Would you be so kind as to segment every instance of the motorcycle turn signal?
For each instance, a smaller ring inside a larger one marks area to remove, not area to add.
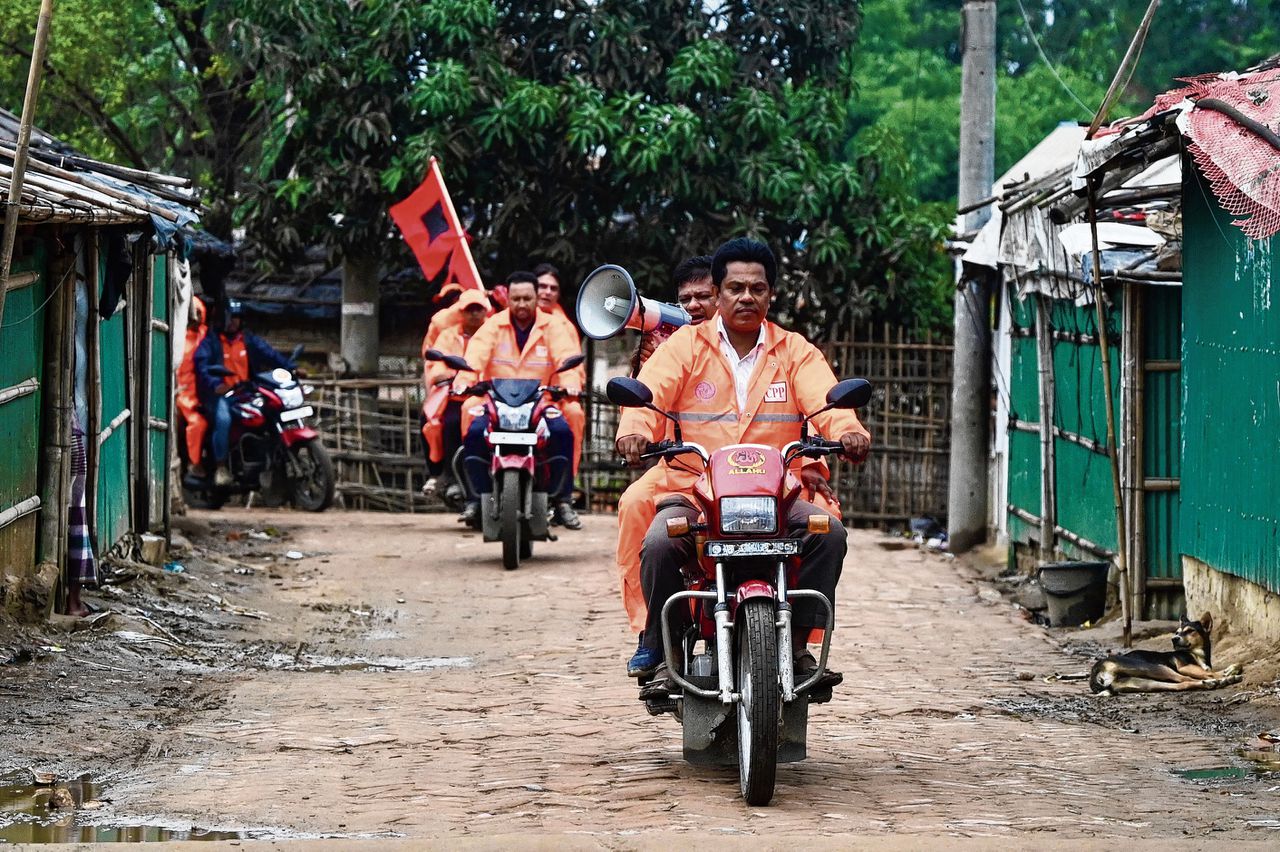
[[[831,516],[824,513],[825,514],[813,514],[809,515],[807,524],[808,532],[818,534],[824,534],[829,533]]]

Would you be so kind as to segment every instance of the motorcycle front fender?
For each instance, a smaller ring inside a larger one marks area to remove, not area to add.
[[[535,461],[533,455],[527,453],[513,454],[503,454],[494,452],[492,470],[494,474],[506,470],[520,470],[533,475],[535,467]]]
[[[318,438],[318,432],[313,428],[304,426],[295,428],[284,429],[281,433],[281,439],[283,443],[287,448],[291,448],[297,444]]]

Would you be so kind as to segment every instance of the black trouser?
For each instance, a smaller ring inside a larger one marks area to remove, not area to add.
[[[454,483],[453,458],[462,444],[461,425],[461,410],[462,402],[458,400],[450,400],[441,414],[443,459],[441,476],[446,483]]]
[[[680,566],[692,563],[696,556],[692,536],[668,538],[666,525],[667,519],[683,517],[695,522],[699,511],[686,504],[661,508],[647,532],[641,551],[641,579],[648,611],[643,643],[645,647],[662,650],[661,615],[663,606],[672,595],[685,589]],[[807,501],[796,500],[787,519],[789,536],[801,540],[801,567],[796,588],[820,591],[835,605],[835,594],[847,548],[847,533],[842,524],[833,517],[828,534],[808,533],[808,516],[825,512]],[[801,649],[804,643],[803,637],[811,627],[826,627],[826,613],[815,600],[801,599],[794,604],[792,623],[796,630],[795,648]],[[674,607],[671,630],[680,631],[689,624],[686,607]]]

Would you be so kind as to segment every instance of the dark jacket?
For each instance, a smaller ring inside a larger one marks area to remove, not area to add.
[[[236,361],[243,361],[245,373],[239,378],[247,378],[255,374],[279,367],[291,370],[296,369],[296,365],[255,334],[243,330],[237,337],[227,341],[233,348],[229,364],[224,350],[223,341],[224,332],[219,333],[211,329],[206,335],[195,352],[194,363],[197,390],[202,406],[208,407],[217,397],[217,390],[223,382],[236,380],[237,376],[216,376],[209,371],[211,367],[219,366],[238,373]]]

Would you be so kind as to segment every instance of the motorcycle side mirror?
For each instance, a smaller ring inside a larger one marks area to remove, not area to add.
[[[855,409],[863,407],[870,402],[873,392],[873,387],[868,380],[859,378],[841,380],[828,391],[826,398],[829,408],[845,409]]]
[[[606,396],[610,402],[623,408],[652,407],[652,391],[641,382],[635,379],[624,377],[610,379],[606,386]]]
[[[424,359],[430,361],[442,361],[444,357],[442,353],[435,349],[429,348],[424,351]]]
[[[566,358],[554,372],[561,373],[575,368],[585,362],[585,356],[581,353]]]

